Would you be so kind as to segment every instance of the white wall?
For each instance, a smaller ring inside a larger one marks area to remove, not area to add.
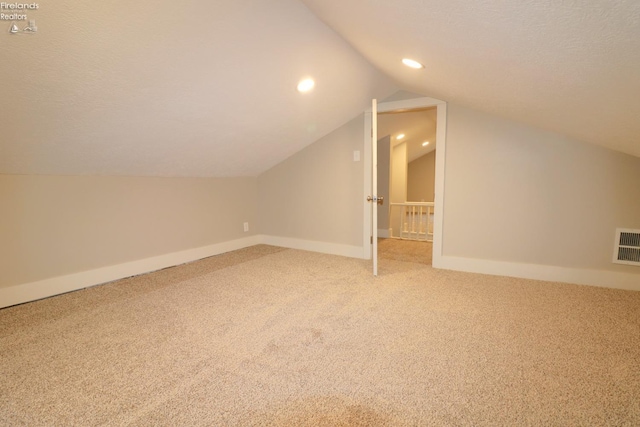
[[[364,199],[363,178],[364,171],[363,160],[353,162],[353,150],[363,152],[364,120],[362,114],[318,141],[295,154],[258,177],[260,226],[263,235],[339,245],[345,250],[340,253],[362,254],[363,213],[362,208]],[[283,240],[276,240],[272,242],[282,244]]]
[[[640,228],[640,159],[599,147],[575,141],[550,133],[455,105],[449,105],[447,136],[443,254],[447,256],[571,268],[640,274],[640,267],[611,264],[615,227]]]
[[[0,289],[173,253],[244,238],[258,233],[257,206],[257,178],[188,178],[0,175]],[[250,233],[243,232],[244,221],[250,222]]]

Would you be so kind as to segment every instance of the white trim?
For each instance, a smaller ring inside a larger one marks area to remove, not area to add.
[[[441,256],[439,268],[476,273],[558,282],[629,290],[640,291],[640,274],[621,273],[612,271],[569,268],[545,265],[527,264],[447,256]]]
[[[356,258],[363,258],[363,247],[356,246],[265,235],[255,235],[249,237],[144,259],[96,269],[42,280],[4,288],[0,288],[0,308],[11,306],[41,299],[133,276],[147,273],[170,267],[259,244],[266,244],[277,246]]]
[[[434,214],[432,262],[432,266],[440,269],[440,262],[443,255],[444,223],[445,189],[446,146],[447,112],[447,103],[437,104],[436,146],[435,178],[434,201],[435,205]]]
[[[627,265],[640,266],[640,263],[636,261],[624,261],[618,259],[620,247],[627,248],[633,250],[638,250],[640,247],[635,244],[633,246],[627,245],[622,245],[620,241],[621,235],[623,233],[628,233],[640,235],[640,229],[617,228],[615,232],[615,236],[614,247],[613,253],[612,262],[616,264],[622,264]]]
[[[435,98],[425,97],[417,98],[396,101],[388,102],[378,103],[377,108],[377,112],[380,113],[395,111],[410,110],[420,108],[425,108],[442,104],[447,104],[443,101]],[[371,109],[365,111],[371,114]]]
[[[138,275],[259,244],[263,244],[356,258],[363,258],[363,247],[340,244],[266,235],[255,235],[250,237],[125,263],[0,289],[0,308],[37,300],[132,276]],[[446,256],[441,256],[439,268],[476,273],[587,285],[640,291],[640,275],[599,270],[578,269],[541,265],[516,263]]]
[[[0,289],[0,308],[37,300],[132,276],[138,275],[189,262],[262,243],[263,236],[255,235],[249,237],[163,255],[77,273],[37,281]]]
[[[355,246],[325,242],[306,240],[293,238],[263,235],[261,243],[276,246],[322,253],[362,259],[363,257],[363,248],[359,246]]]

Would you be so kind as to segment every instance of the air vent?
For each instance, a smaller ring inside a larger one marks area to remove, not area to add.
[[[613,262],[621,264],[635,265],[640,266],[640,230],[622,229],[616,229],[616,237]]]

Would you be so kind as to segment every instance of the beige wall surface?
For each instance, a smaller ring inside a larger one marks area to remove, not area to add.
[[[393,203],[403,203],[407,201],[407,147],[405,143],[401,143],[392,148],[391,157],[391,167],[390,172],[391,176],[390,187],[390,201]]]
[[[617,265],[611,263],[616,227],[640,228],[640,158],[571,140],[558,135],[450,104],[448,110],[443,255],[567,267],[617,271],[640,274],[640,267]]]
[[[364,117],[360,115],[338,129],[297,153],[258,177],[260,226],[263,234],[269,235],[356,246],[362,246],[363,203],[364,199],[363,178],[364,172],[363,161],[353,162],[353,150],[359,150],[363,155]]]
[[[377,182],[378,188],[377,195],[384,197],[383,204],[377,206],[378,212],[378,230],[388,230],[389,226],[389,204],[390,200],[389,193],[390,171],[390,147],[391,139],[389,135],[386,136],[378,140],[377,146],[378,174],[378,178]]]
[[[391,153],[391,166],[390,197],[389,199],[391,203],[405,203],[407,200],[407,143],[401,143],[392,148]],[[402,217],[402,208],[395,207],[391,209],[389,217],[391,232],[392,236],[399,237]]]
[[[420,202],[434,202],[435,176],[435,151],[433,151],[416,159],[408,164],[407,177],[407,201]]]
[[[257,178],[188,178],[0,175],[0,287],[6,287],[204,246],[245,237],[258,233],[257,208]],[[250,222],[250,232],[243,233],[244,221]]]

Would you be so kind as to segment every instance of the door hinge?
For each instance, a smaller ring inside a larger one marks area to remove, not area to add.
[[[373,236],[370,236],[370,244],[373,244]]]

